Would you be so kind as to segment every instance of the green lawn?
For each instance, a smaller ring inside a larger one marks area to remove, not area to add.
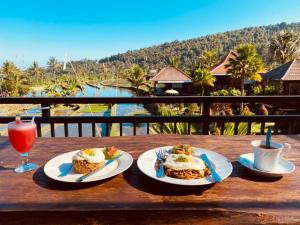
[[[108,108],[109,110],[109,105],[99,104],[95,104],[97,105],[81,105],[81,108],[79,110],[80,113],[96,113],[106,111]]]

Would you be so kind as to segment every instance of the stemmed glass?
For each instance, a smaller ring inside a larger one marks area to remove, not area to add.
[[[20,117],[16,117],[16,121],[15,121],[8,123],[8,133],[10,142],[14,149],[20,153],[22,157],[22,165],[18,166],[14,171],[18,173],[20,173],[33,170],[37,168],[37,164],[33,163],[30,163],[28,158],[29,152],[31,149],[35,141],[36,137],[36,125],[33,120],[20,120]]]

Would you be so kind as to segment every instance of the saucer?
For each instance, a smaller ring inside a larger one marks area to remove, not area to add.
[[[254,166],[254,153],[248,153],[246,154],[240,155],[239,160],[238,158],[239,163],[250,170],[254,173],[261,176],[268,177],[280,177],[286,174],[292,173],[295,169],[295,165],[291,162],[285,159],[281,158],[277,167],[275,171],[270,172],[257,169]]]

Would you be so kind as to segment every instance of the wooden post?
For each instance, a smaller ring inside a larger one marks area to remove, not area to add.
[[[51,116],[50,105],[51,104],[46,103],[42,103],[41,106],[43,108],[48,107],[50,108],[40,110],[42,111],[42,117],[50,117]]]
[[[206,102],[204,102],[203,105],[203,122],[204,120],[203,125],[203,134],[208,135],[209,133],[209,126],[210,120],[209,122],[210,112],[210,103]]]

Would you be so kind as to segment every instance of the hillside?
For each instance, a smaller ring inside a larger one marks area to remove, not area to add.
[[[273,25],[256,27],[252,27],[210,35],[183,41],[176,41],[137,50],[115,55],[96,61],[78,61],[74,63],[81,67],[92,68],[98,72],[106,74],[112,74],[119,73],[123,70],[130,67],[134,63],[138,64],[144,67],[147,71],[151,69],[159,69],[163,67],[167,64],[167,59],[171,56],[176,56],[180,58],[181,64],[181,69],[187,69],[195,60],[199,56],[206,50],[213,50],[217,51],[219,58],[226,54],[229,50],[242,43],[252,43],[256,45],[259,53],[261,54],[266,65],[270,65],[271,61],[268,55],[268,44],[270,39],[279,32],[285,30],[292,30],[295,32],[300,32],[300,23],[292,23],[290,24],[284,23]],[[85,65],[87,63],[90,65]]]

